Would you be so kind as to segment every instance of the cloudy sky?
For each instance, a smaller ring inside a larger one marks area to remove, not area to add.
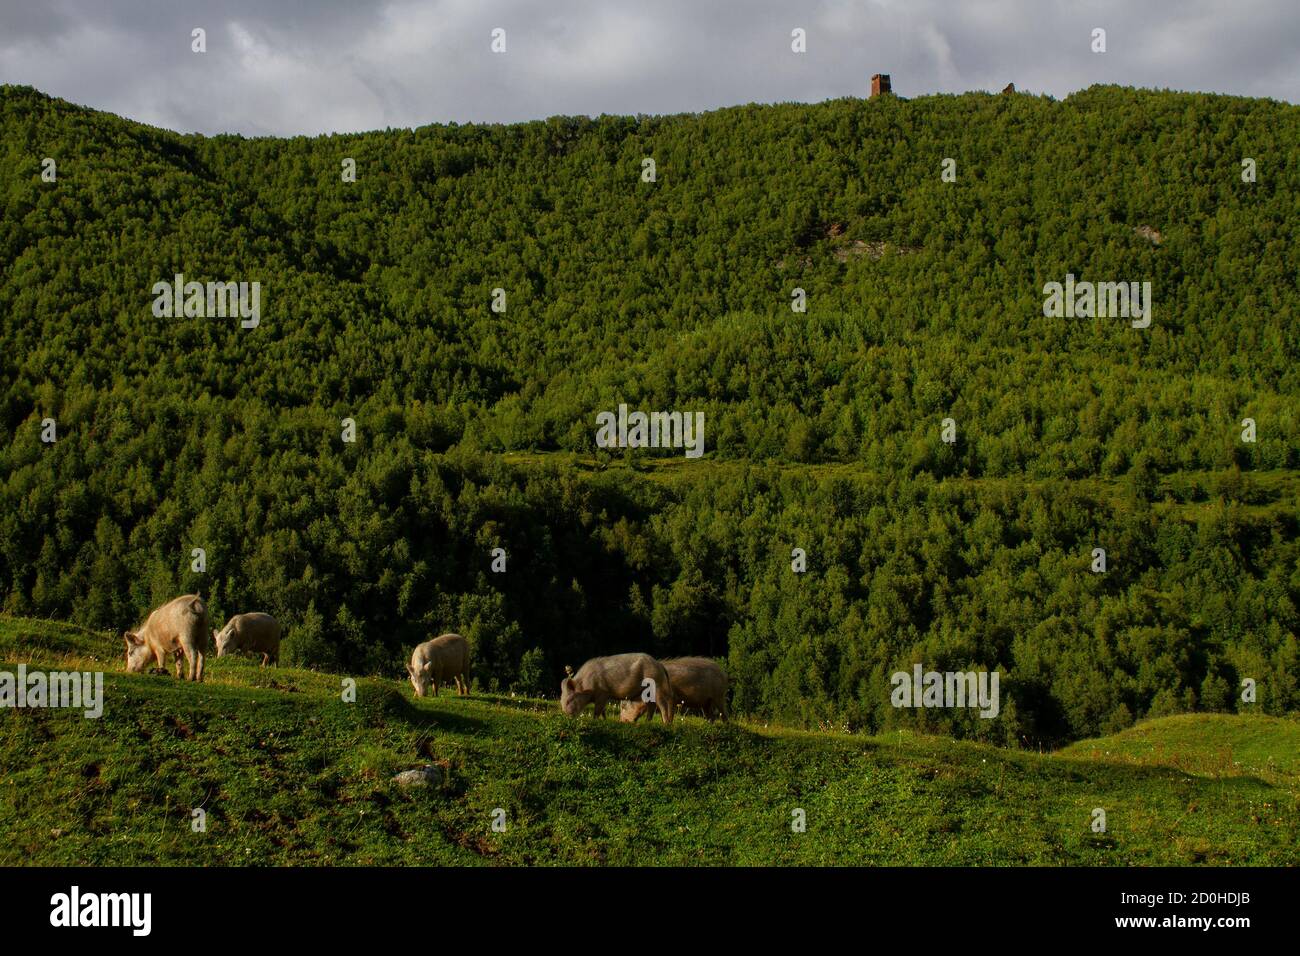
[[[1300,0],[313,0],[0,0],[0,83],[30,85],[55,96],[184,133],[311,134],[455,121],[504,122],[567,114],[689,112],[751,102],[814,101],[866,92],[872,72],[889,72],[900,96],[1001,89],[1006,83],[1059,98],[1096,83],[1218,92],[1300,102]],[[791,30],[806,30],[807,53],[791,52]],[[1106,29],[1106,53],[1092,53],[1092,30]],[[192,30],[206,30],[207,53],[192,52]],[[505,53],[491,51],[495,28],[505,30]]]

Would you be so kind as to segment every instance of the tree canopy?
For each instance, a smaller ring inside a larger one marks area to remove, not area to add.
[[[1239,708],[1241,680],[1257,680],[1265,712],[1300,709],[1300,474],[1300,324],[1297,289],[1300,108],[1266,100],[1095,87],[1065,99],[977,94],[744,107],[686,116],[565,118],[508,126],[454,125],[297,139],[180,136],[10,86],[0,88],[0,602],[7,613],[65,617],[119,631],[174,594],[200,589],[221,616],[258,608],[283,617],[294,660],[360,672],[395,673],[412,645],[445,628],[470,637],[481,686],[553,693],[565,664],[620,650],[726,657],[739,713],[869,731],[907,725],[1030,745],[1116,730],[1150,714]],[[918,662],[935,669],[1001,669],[1008,703],[1000,720],[890,707],[888,675]],[[599,450],[595,415],[618,407],[705,412],[706,456],[687,462],[679,449]],[[1045,318],[1042,287],[1069,275],[1095,281],[1150,281],[1155,305],[1149,329],[1118,318]],[[236,318],[154,316],[152,287],[179,274],[198,282],[260,282],[261,323],[245,330]],[[807,571],[791,571],[792,548],[806,550]],[[1106,573],[1092,572],[1093,548],[1107,551]],[[941,180],[942,159],[956,160],[956,182]],[[495,547],[506,549],[507,571],[491,571]],[[791,310],[794,289],[806,291],[807,312]]]

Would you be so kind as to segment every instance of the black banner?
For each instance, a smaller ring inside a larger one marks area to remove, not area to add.
[[[1049,930],[1059,939],[1124,938],[1185,941],[1194,936],[1231,946],[1234,941],[1295,932],[1297,871],[1280,869],[647,869],[635,870],[583,869],[126,869],[0,869],[9,931],[19,935],[109,937],[128,945],[148,941],[246,942],[284,937],[299,942],[382,944],[428,933],[444,942],[547,945],[555,934],[573,933],[614,946],[633,925],[648,933],[668,913],[677,935],[688,930],[699,938],[762,942],[774,924],[816,924],[819,932],[840,928],[861,938],[902,934],[918,939],[986,931],[999,941]]]

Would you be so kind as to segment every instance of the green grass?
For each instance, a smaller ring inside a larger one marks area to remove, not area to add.
[[[115,638],[60,623],[0,618],[0,662],[10,671],[21,661],[44,669],[105,669],[105,715],[94,721],[68,711],[0,711],[0,864],[871,864],[1015,865],[1296,864],[1300,854],[1300,723],[1272,718],[1211,715],[1167,718],[1047,755],[912,735],[868,737],[683,719],[669,726],[565,718],[554,703],[483,695],[415,700],[408,685],[393,679],[358,678],[356,703],[341,700],[342,676],[254,665],[253,661],[209,658],[208,681],[194,686],[168,676],[125,674]],[[393,773],[432,761],[445,768],[444,787],[402,792],[389,781]],[[1106,808],[1108,832],[1096,835],[1089,827],[1093,807]],[[194,807],[207,810],[207,832],[191,832]],[[807,832],[790,830],[794,807],[807,812]],[[506,832],[491,829],[494,808],[506,810]]]
[[[1118,734],[1103,739],[1078,742],[1059,752],[1064,756],[1123,763],[1138,766],[1170,766],[1191,775],[1220,779],[1232,777],[1251,776],[1282,786],[1294,785],[1300,776],[1300,722],[1261,716],[1210,714],[1176,716],[1142,723]]]

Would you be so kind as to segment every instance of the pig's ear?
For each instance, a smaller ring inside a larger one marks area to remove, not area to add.
[[[561,685],[562,691],[572,692],[575,686],[575,684],[572,678],[565,678]]]
[[[141,639],[135,634],[129,631],[124,631],[123,636],[128,647],[133,645],[137,645],[141,643]]]

